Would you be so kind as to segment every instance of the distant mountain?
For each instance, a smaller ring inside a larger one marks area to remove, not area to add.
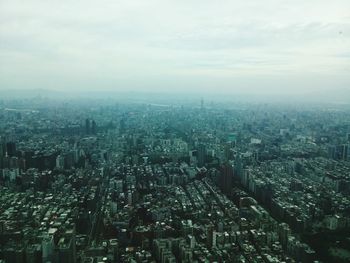
[[[5,99],[22,99],[38,97],[60,98],[62,98],[67,97],[67,93],[55,90],[39,89],[8,89],[6,90],[0,90],[0,98]]]
[[[242,101],[247,102],[251,101],[256,102],[277,102],[281,103],[285,102],[300,103],[325,103],[350,104],[350,86],[349,89],[341,89],[327,90],[323,89],[318,91],[314,90],[310,91],[306,90],[303,94],[285,94],[281,93],[277,94],[273,93],[259,94],[249,94],[232,92],[225,93],[201,93],[191,92],[185,93],[173,91],[161,92],[133,91],[123,90],[125,91],[111,90],[88,90],[62,91],[46,89],[14,89],[0,90],[0,99],[30,99],[38,97],[40,98],[61,99],[109,99],[127,102],[141,102],[145,103],[154,102],[161,103],[165,102],[170,104],[187,100],[198,100],[199,96],[207,100],[216,101]]]

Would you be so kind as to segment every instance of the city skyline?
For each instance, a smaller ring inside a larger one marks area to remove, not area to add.
[[[0,99],[0,263],[204,263],[211,262],[298,263],[347,263],[350,259],[350,109],[347,105],[318,106],[308,103],[294,107],[284,104],[254,103],[248,102],[212,103],[203,99],[183,100],[178,104],[172,99],[172,104],[148,103],[93,99],[56,100],[37,97],[29,99]]]

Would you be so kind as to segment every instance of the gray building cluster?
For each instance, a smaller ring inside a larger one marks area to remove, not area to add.
[[[350,110],[340,107],[338,111],[304,106],[293,107],[262,104],[224,104],[186,103],[180,106],[136,103],[123,104],[107,101],[82,102],[77,101],[34,104],[29,100],[17,101],[1,101],[0,106],[0,263],[92,263],[133,262],[139,263],[206,262],[340,262],[348,260],[346,253],[342,256],[332,251],[349,251],[347,236],[350,226],[350,153],[348,149],[350,141]]]

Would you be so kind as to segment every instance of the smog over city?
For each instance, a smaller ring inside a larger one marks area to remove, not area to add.
[[[350,2],[346,0],[264,0],[231,1],[165,0],[72,0],[0,0],[0,263],[207,263],[211,262],[266,263],[325,263],[350,262]]]

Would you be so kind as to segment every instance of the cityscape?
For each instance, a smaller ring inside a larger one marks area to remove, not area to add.
[[[199,98],[189,103],[180,104],[124,102],[114,100],[56,100],[43,98],[4,100],[0,101],[0,249],[0,263],[66,263],[159,262],[163,263],[194,262],[350,262],[350,230],[350,108],[346,105],[291,105],[264,103],[221,103]]]
[[[0,0],[0,263],[350,263],[350,0],[219,0],[146,0]]]

